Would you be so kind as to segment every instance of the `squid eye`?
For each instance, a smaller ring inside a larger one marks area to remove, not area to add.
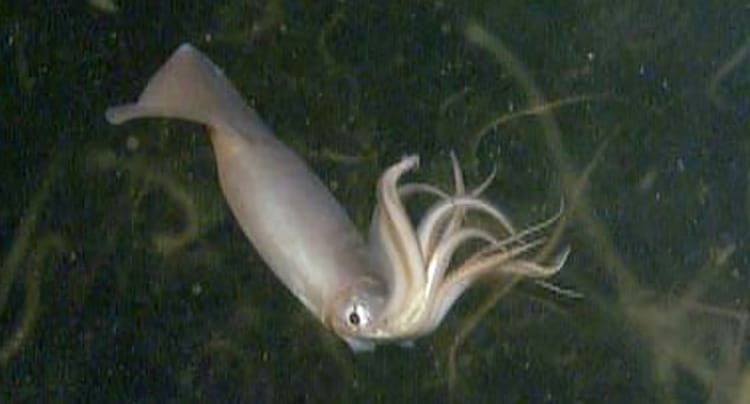
[[[349,318],[348,319],[350,324],[353,325],[359,325],[360,321],[359,315],[354,311],[353,311],[349,314]]]
[[[346,315],[346,319],[348,323],[351,327],[360,327],[365,326],[369,322],[370,314],[367,307],[359,303],[354,303],[349,309]]]

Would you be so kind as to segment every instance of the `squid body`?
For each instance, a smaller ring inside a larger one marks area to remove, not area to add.
[[[399,184],[399,178],[419,165],[418,156],[408,156],[386,169],[379,180],[376,191],[377,202],[367,240],[360,235],[345,211],[327,188],[302,159],[278,140],[257,114],[243,99],[218,67],[190,44],[183,44],[153,76],[136,102],[109,108],[105,116],[110,123],[119,124],[135,118],[164,117],[191,121],[207,126],[215,153],[221,189],[235,218],[260,255],[281,281],[316,317],[343,339],[356,351],[372,349],[376,344],[391,341],[407,343],[434,330],[461,294],[473,283],[494,274],[512,277],[546,278],[561,270],[568,253],[567,249],[546,264],[530,257],[547,239],[540,234],[557,216],[518,232],[501,211],[479,197],[493,176],[475,189],[466,190],[460,168],[453,155],[454,189],[450,193],[425,183]],[[435,200],[416,223],[412,221],[404,206],[404,200],[417,193],[431,194]],[[464,219],[468,213],[477,214],[493,226],[469,226]],[[457,254],[460,248],[471,252]]]

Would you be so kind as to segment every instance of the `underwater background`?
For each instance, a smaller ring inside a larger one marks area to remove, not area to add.
[[[0,108],[0,402],[309,402],[750,403],[750,351],[747,326],[750,307],[750,119],[750,7],[746,1],[472,1],[156,1],[0,2],[0,51],[2,61]],[[182,42],[191,42],[217,63],[281,139],[309,162],[365,232],[372,212],[375,184],[382,170],[407,153],[419,153],[424,164],[410,177],[447,187],[451,182],[449,152],[456,151],[470,184],[478,184],[495,168],[498,174],[485,196],[523,226],[555,213],[564,194],[568,213],[563,241],[573,251],[554,285],[581,295],[558,293],[523,281],[509,292],[488,281],[463,297],[435,333],[417,340],[413,348],[388,345],[357,355],[325,328],[277,281],[235,224],[220,192],[210,142],[200,126],[152,119],[113,128],[103,118],[107,106],[135,99],[149,77]]]

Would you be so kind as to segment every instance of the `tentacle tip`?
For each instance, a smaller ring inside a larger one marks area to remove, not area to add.
[[[410,155],[404,155],[401,160],[404,163],[411,167],[418,168],[420,163],[420,156],[417,154],[412,154]]]
[[[555,265],[554,266],[558,268],[558,272],[563,267],[567,260],[567,259],[571,252],[571,247],[569,246],[565,246],[563,250],[558,254],[554,261]]]
[[[459,163],[456,153],[452,148],[449,152],[449,156],[453,164],[458,165]]]
[[[558,286],[549,282],[542,280],[537,280],[535,283],[539,286],[545,289],[562,296],[573,299],[581,299],[585,298],[585,294],[570,289],[566,289]]]

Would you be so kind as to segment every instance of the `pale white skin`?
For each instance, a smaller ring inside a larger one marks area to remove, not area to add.
[[[545,240],[537,235],[556,218],[517,232],[503,213],[478,197],[493,177],[474,190],[466,192],[458,162],[453,158],[455,190],[450,194],[428,184],[398,184],[400,176],[418,166],[418,156],[406,157],[386,170],[378,183],[377,200],[368,242],[363,239],[343,209],[324,185],[301,159],[277,139],[252,108],[247,105],[218,67],[191,45],[183,43],[151,79],[136,103],[113,107],[107,110],[107,120],[116,124],[142,117],[170,117],[201,123],[208,127],[216,156],[221,188],[235,218],[260,255],[277,276],[310,311],[348,343],[355,351],[372,349],[376,343],[391,341],[409,341],[433,331],[440,323],[452,305],[471,284],[493,273],[543,279],[559,271],[567,256],[567,249],[547,266],[524,257]],[[404,208],[402,200],[415,193],[430,193],[438,198],[415,227]],[[478,212],[494,220],[500,230],[492,232],[464,225],[464,216],[470,212]],[[451,261],[455,251],[470,240],[479,240],[484,246],[457,265]]]

